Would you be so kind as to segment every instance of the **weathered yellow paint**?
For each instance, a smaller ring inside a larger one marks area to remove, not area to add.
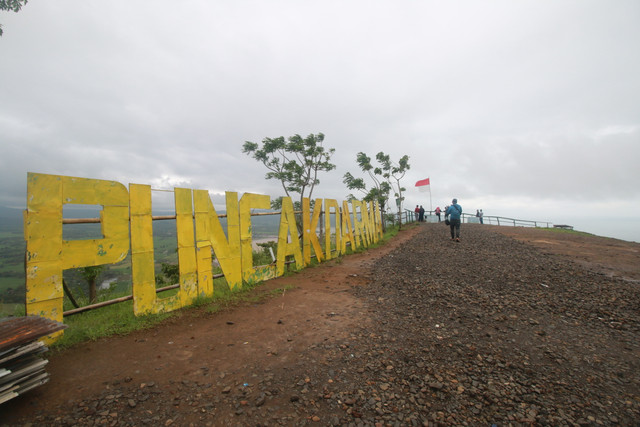
[[[100,215],[103,239],[63,241],[62,248],[62,268],[66,269],[115,263],[121,261],[127,256],[129,248],[129,199],[126,187],[118,182],[69,177],[61,177],[63,204],[103,205]]]
[[[348,240],[351,246],[351,250],[356,250],[355,242],[352,223],[347,200],[342,202],[342,214],[341,216],[342,220],[341,227],[342,231],[341,240],[341,252],[346,254],[346,246]]]
[[[210,242],[203,242],[197,242],[197,252],[196,250],[197,263],[198,295],[202,297],[213,296],[214,290],[212,264],[212,248]]]
[[[282,208],[280,217],[279,234],[277,249],[277,276],[282,276],[285,272],[285,266],[286,256],[293,255],[295,260],[296,269],[300,269],[304,266],[302,256],[293,206],[293,204],[290,197],[283,197],[282,202]]]
[[[353,225],[353,233],[355,244],[355,248],[360,248],[362,245],[361,236],[361,232],[359,223],[358,218],[358,212],[357,210],[360,205],[358,200],[354,199],[350,201],[351,205],[351,213],[353,222],[352,227]]]
[[[384,229],[382,216],[383,214],[380,208],[380,206],[376,205],[376,214],[378,218],[378,223],[380,238],[383,238],[384,236]]]
[[[26,253],[26,314],[42,316],[58,321],[62,321],[62,303],[63,305],[61,254],[62,250],[62,186],[61,179],[55,176],[29,173],[27,189],[27,210],[25,216],[25,234],[27,238]]]
[[[374,244],[373,243],[378,240],[375,237],[377,233],[376,229],[374,212],[373,209],[373,201],[369,201],[367,208],[367,232],[370,244]],[[366,203],[368,202],[363,202]]]
[[[274,266],[267,266],[253,267],[253,261],[252,238],[251,213],[251,208],[262,209],[270,209],[270,196],[249,193],[245,193],[240,200],[239,205],[240,212],[239,216],[240,220],[240,232],[242,265],[242,277],[245,282],[250,283],[255,283],[275,277],[276,277],[276,270]]]
[[[377,202],[370,201],[368,210],[370,230],[370,242],[374,243],[379,241],[380,237],[381,226],[377,209]]]
[[[227,228],[228,237],[226,237],[218,216],[206,190],[193,190],[196,224],[196,238],[198,250],[203,251],[207,244],[212,248],[223,272],[229,289],[242,286],[242,269],[240,247],[239,220],[238,211],[238,200],[236,192],[226,192]],[[200,259],[201,264],[207,254],[203,253]]]
[[[336,255],[338,256],[341,254],[340,221],[340,215],[338,203],[335,199],[324,199],[325,213],[325,256],[327,260],[332,259],[331,249],[332,251],[331,238],[332,234],[331,219],[331,208],[333,208],[335,213],[335,222],[334,220],[335,227],[334,231]]]
[[[26,315],[43,317],[62,323],[63,321],[63,313],[62,306],[57,304],[56,300],[46,300],[42,301],[38,301],[28,304],[30,309]],[[54,342],[63,335],[63,331],[59,331],[39,339],[41,341],[45,344],[48,345]]]
[[[311,261],[311,248],[312,246],[318,262],[323,261],[323,255],[321,246],[316,231],[318,226],[321,210],[322,212],[322,199],[315,199],[314,210],[311,219],[310,216],[310,198],[303,198],[302,202],[303,244],[303,258],[305,265],[309,265]]]
[[[363,203],[357,200],[352,200],[353,218],[354,233],[355,235],[354,237],[358,248],[363,246],[367,248],[367,242],[364,230],[362,219],[364,211]]]
[[[192,303],[197,296],[212,296],[214,292],[212,262],[214,252],[230,288],[242,287],[243,280],[251,283],[269,279],[284,273],[286,257],[293,255],[297,269],[310,264],[312,247],[318,261],[332,258],[332,248],[339,255],[345,253],[347,240],[355,250],[362,244],[367,246],[383,236],[381,216],[378,204],[353,201],[351,213],[347,202],[342,202],[342,210],[335,199],[324,199],[325,223],[325,254],[316,233],[322,212],[323,199],[317,199],[312,213],[309,198],[303,198],[302,209],[303,242],[300,246],[293,204],[290,198],[283,198],[276,265],[253,267],[251,212],[252,208],[265,209],[270,207],[270,196],[246,193],[239,201],[236,192],[226,192],[227,226],[226,236],[207,191],[174,188],[180,277],[180,291],[172,297],[158,298],[156,292],[154,261],[151,187],[146,185],[130,184],[129,192],[120,182],[28,173],[27,208],[24,214],[24,234],[27,242],[26,265],[27,313],[62,321],[63,311],[62,273],[64,269],[118,262],[125,258],[130,244],[132,255],[132,278],[135,315],[173,310]],[[78,241],[62,241],[62,209],[65,204],[103,205],[100,215],[103,238]]]
[[[166,298],[158,298],[156,293],[152,220],[151,189],[149,185],[130,184],[129,192],[130,204],[132,267],[132,285],[134,313],[138,315],[171,311],[181,307],[180,293]]]
[[[194,236],[194,217],[192,205],[192,192],[190,189],[178,188],[174,188],[174,194],[176,217],[176,223],[179,267],[180,299],[182,307],[192,304],[198,295],[197,269],[196,250]]]
[[[130,184],[129,188],[130,206],[132,277],[133,306],[135,315],[139,315],[154,312],[154,308],[156,296],[155,288],[154,257],[151,208],[151,189],[149,185]]]
[[[38,263],[30,263],[26,269],[26,279],[28,284],[27,291],[27,303],[46,300],[59,299],[63,292],[62,281],[62,270],[59,262],[40,262]]]
[[[128,195],[126,188],[121,184],[114,181],[109,181],[32,173],[28,173],[27,196],[27,209],[24,216],[25,224],[25,236],[27,240],[26,269],[26,315],[35,314],[62,322],[63,304],[62,273],[64,269],[119,262],[127,256],[129,244]],[[79,204],[102,205],[103,209],[100,214],[103,239],[62,241],[62,220],[64,204]]]
[[[370,218],[369,213],[367,207],[367,202],[363,201],[360,202],[361,208],[361,221],[362,225],[363,241],[366,249],[372,243],[371,238],[371,229]]]
[[[115,181],[108,181],[73,177],[61,176],[63,183],[63,203],[112,206],[123,206],[123,199],[124,195],[127,191],[126,187],[120,183]],[[125,197],[124,202],[124,206],[128,206],[128,201]]]

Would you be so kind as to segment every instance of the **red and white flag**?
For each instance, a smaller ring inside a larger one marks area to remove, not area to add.
[[[417,187],[419,191],[423,192],[430,191],[430,182],[429,178],[427,178],[416,182],[415,187]]]

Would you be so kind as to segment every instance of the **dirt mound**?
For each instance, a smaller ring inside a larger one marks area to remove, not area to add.
[[[364,424],[368,425],[491,424],[575,424],[630,425],[640,419],[640,296],[638,292],[638,244],[548,231],[463,224],[461,243],[451,242],[444,224],[424,224],[404,230],[388,245],[264,283],[256,292],[276,293],[275,297],[215,314],[193,309],[152,330],[81,345],[50,359],[51,383],[0,407],[0,419],[9,424],[66,425],[239,425]]]

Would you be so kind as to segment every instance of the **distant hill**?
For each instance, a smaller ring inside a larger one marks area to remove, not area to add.
[[[0,309],[2,304],[24,302],[24,296],[25,292],[24,259],[26,247],[23,230],[23,209],[0,206]],[[162,220],[153,222],[154,245],[156,250],[155,257],[157,263],[166,262],[175,263],[176,233],[176,227],[175,220]],[[252,231],[255,239],[262,239],[277,236],[280,218],[279,214],[267,216],[253,216],[252,221]],[[100,224],[74,224],[63,226],[63,238],[69,240],[93,238],[102,238]],[[64,218],[95,218],[99,217],[100,206],[87,206],[65,205],[63,214]],[[65,279],[72,287],[75,278],[65,271]],[[155,211],[153,215],[173,215],[172,211]],[[221,225],[225,231],[227,224],[226,218],[221,218]],[[111,278],[116,273],[104,273]],[[76,279],[78,283],[82,284],[82,279]],[[122,268],[115,266],[114,271]]]
[[[23,209],[0,206],[0,232],[23,233]],[[269,236],[276,236],[279,225],[280,215],[270,215],[268,216],[256,216],[252,218],[252,227],[253,231],[256,235]],[[77,207],[73,205],[65,205],[63,216],[66,218],[95,218],[99,216],[100,207]],[[154,227],[165,232],[168,227],[175,229],[175,221],[158,221],[154,223]],[[173,215],[175,212],[167,211],[159,211],[152,214],[157,215]],[[226,218],[221,218],[221,224],[226,230]],[[87,229],[99,227],[97,224],[86,225]],[[72,238],[76,237],[65,234],[65,238]],[[219,211],[218,214],[225,214],[225,211]]]
[[[22,233],[23,223],[23,209],[12,208],[0,206],[0,232],[5,231],[5,232],[18,230]]]

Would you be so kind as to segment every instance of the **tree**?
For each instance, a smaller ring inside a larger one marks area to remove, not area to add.
[[[347,172],[344,176],[343,182],[352,190],[357,190],[364,194],[364,201],[378,200],[383,214],[388,206],[389,193],[393,190],[396,198],[401,202],[404,198],[401,193],[407,190],[400,185],[400,181],[410,167],[408,162],[409,158],[407,155],[403,156],[397,164],[390,160],[390,156],[380,151],[375,157],[379,165],[375,168],[371,161],[371,158],[361,151],[357,156],[357,162],[362,171],[367,173],[373,182],[373,186],[368,189],[363,178],[355,178],[351,173]],[[348,198],[355,198],[351,193]],[[401,207],[399,207],[399,215],[401,212]]]
[[[179,283],[179,265],[177,264],[161,263],[161,274],[156,275],[156,285],[171,285]]]
[[[400,181],[405,175],[406,171],[410,169],[410,166],[408,162],[410,156],[404,155],[396,164],[391,160],[389,155],[384,154],[383,152],[379,152],[376,156],[376,158],[382,167],[382,175],[392,187],[397,201],[399,226],[402,226],[401,214],[402,214],[403,191],[407,189],[401,186]]]
[[[17,13],[17,12],[21,10],[22,6],[26,4],[29,0],[0,0],[0,10],[12,11]],[[3,34],[2,26],[0,24],[0,36],[4,35]]]
[[[90,304],[96,303],[97,299],[97,279],[105,267],[102,265],[95,266],[89,266],[80,268],[79,271],[81,275],[87,282],[89,286],[89,296]]]
[[[355,178],[349,171],[344,175],[343,182],[351,190],[356,190],[364,194],[363,200],[367,201],[378,201],[381,211],[384,213],[388,204],[388,200],[391,187],[386,180],[381,179],[382,169],[374,167],[371,162],[371,158],[362,152],[358,152],[356,160],[362,171],[367,173],[373,182],[373,186],[368,188],[363,178]],[[348,199],[355,199],[356,197],[349,193]]]
[[[252,157],[263,164],[270,171],[265,175],[266,179],[274,179],[279,180],[287,197],[291,197],[291,193],[297,193],[301,197],[295,202],[297,210],[301,208],[303,197],[311,197],[315,186],[319,184],[318,174],[323,171],[327,172],[337,168],[330,161],[335,149],[325,149],[323,145],[324,136],[321,132],[316,135],[311,134],[304,138],[297,134],[286,139],[283,137],[263,139],[261,148],[257,143],[246,141],[243,146],[242,152]],[[281,198],[271,202],[275,210],[281,207]]]

